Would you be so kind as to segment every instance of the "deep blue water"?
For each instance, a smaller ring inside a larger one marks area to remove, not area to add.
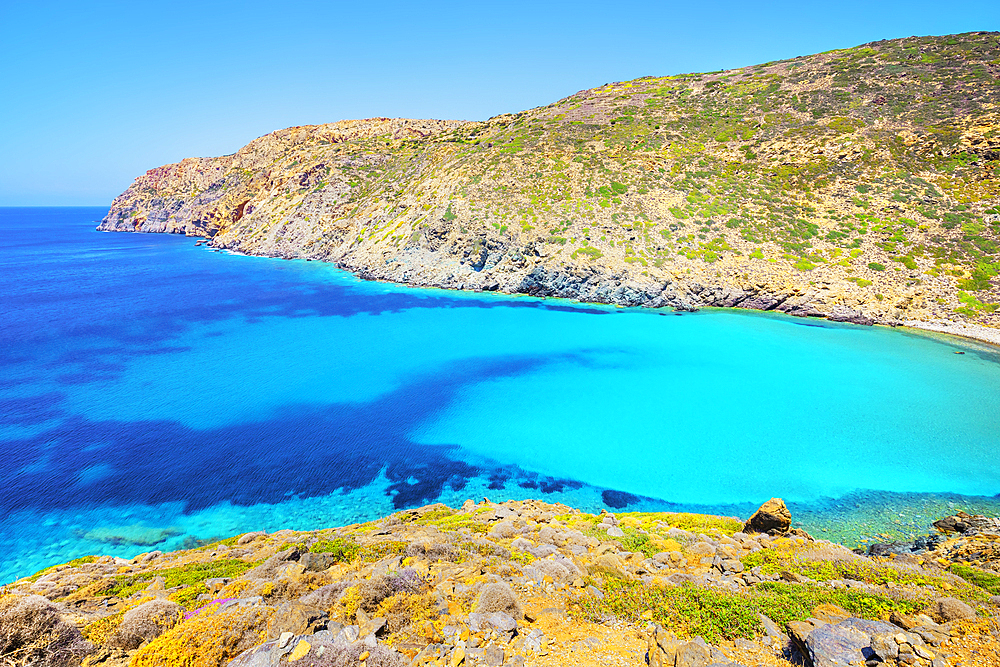
[[[690,509],[744,514],[775,494],[789,500],[808,528],[837,523],[837,537],[859,537],[896,522],[918,531],[939,507],[1000,507],[1000,428],[1000,359],[992,348],[954,339],[761,314],[717,310],[680,314],[366,283],[322,263],[245,257],[212,251],[180,236],[99,233],[93,230],[104,209],[0,209],[0,583],[85,553],[132,555],[256,529],[312,528],[370,519],[397,508],[487,496],[492,500],[539,497],[583,507]]]

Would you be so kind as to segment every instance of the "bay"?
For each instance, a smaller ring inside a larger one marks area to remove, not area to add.
[[[105,211],[97,208],[5,209],[0,215],[0,584],[78,555],[125,555],[190,546],[249,530],[306,529],[373,519],[396,509],[436,502],[537,497],[586,509],[704,511],[745,515],[771,495],[786,498],[803,527],[849,543],[886,531],[902,535],[924,531],[937,514],[957,507],[997,511],[1000,491],[1000,360],[994,348],[961,339],[740,311],[710,310],[685,314],[365,282],[323,263],[238,256],[217,252],[180,236],[99,233],[93,229]]]

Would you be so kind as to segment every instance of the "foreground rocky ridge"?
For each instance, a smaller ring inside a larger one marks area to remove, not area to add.
[[[769,501],[745,523],[733,518],[671,513],[586,514],[568,507],[533,501],[490,503],[485,500],[455,510],[439,504],[400,512],[371,523],[309,532],[249,533],[192,550],[143,554],[130,560],[94,556],[51,568],[0,589],[0,664],[261,667],[296,663],[301,666],[508,665],[668,665],[679,667],[786,665],[999,665],[1000,558],[985,557],[976,567],[947,560],[958,540],[1000,540],[1000,527],[987,523],[951,525],[950,549],[869,558],[790,528],[791,517],[780,499]]]
[[[257,255],[330,261],[368,278],[420,285],[550,296],[621,305],[691,309],[707,306],[752,308],[862,323],[999,326],[1000,222],[1000,83],[1000,37],[996,32],[900,39],[724,72],[646,78],[588,89],[545,107],[474,122],[379,118],[291,128],[258,138],[231,156],[190,159],[148,171],[117,197],[99,230],[179,233],[210,238],[211,246]]]

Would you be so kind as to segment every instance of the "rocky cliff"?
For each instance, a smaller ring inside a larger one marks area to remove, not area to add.
[[[234,155],[192,159],[148,171],[117,197],[99,230],[165,232],[207,237],[213,246],[250,254],[329,261],[368,278],[442,287],[557,296],[604,303],[689,308],[721,306],[763,309],[865,323],[944,322],[998,326],[1000,254],[1000,33],[901,39],[721,72],[646,78],[607,84],[542,107],[476,122],[376,118],[285,129],[254,140]]]
[[[371,523],[307,532],[249,533],[173,554],[153,551],[131,559],[88,557],[44,570],[0,590],[0,665],[64,665],[226,667],[405,667],[409,665],[580,666],[764,667],[869,665],[939,667],[999,665],[1000,553],[986,547],[1000,538],[1000,521],[960,514],[940,528],[950,532],[868,557],[791,528],[791,517],[780,499],[771,500],[745,523],[733,518],[667,513],[587,514],[566,506],[526,500],[495,505],[485,500],[454,509],[438,505],[403,511]],[[976,567],[948,559],[958,553],[977,554]]]

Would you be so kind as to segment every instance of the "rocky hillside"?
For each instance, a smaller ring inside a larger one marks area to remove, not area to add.
[[[1000,326],[1000,180],[1000,33],[968,34],[893,40],[729,71],[645,78],[584,90],[548,106],[477,122],[373,119],[285,129],[254,140],[232,156],[190,159],[148,171],[118,197],[99,230],[167,232],[209,237],[212,245],[251,254],[330,261],[370,278],[424,285],[556,296],[615,304],[682,307],[735,306],[860,322],[953,321]]]
[[[1000,520],[958,515],[937,524],[946,534],[870,558],[790,528],[791,517],[781,500],[771,499],[746,522],[732,518],[670,513],[587,514],[565,506],[528,501],[493,504],[485,500],[454,509],[439,505],[403,511],[370,523],[310,532],[249,533],[188,551],[147,553],[133,558],[89,557],[39,572],[0,590],[0,665],[91,665],[145,667],[260,667],[296,664],[300,667],[395,667],[431,665],[473,665],[739,667],[887,665],[990,667],[1000,664],[1000,573]],[[961,551],[963,561],[948,560]]]

